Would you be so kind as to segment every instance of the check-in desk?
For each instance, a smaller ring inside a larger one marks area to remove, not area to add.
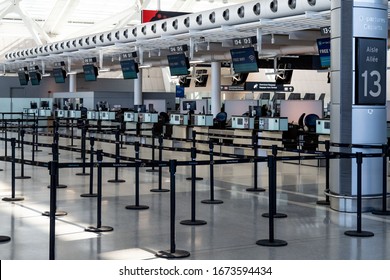
[[[59,110],[55,111],[55,117],[58,118],[68,118],[68,110]]]
[[[138,113],[136,112],[124,112],[124,122],[138,122]]]
[[[69,110],[68,113],[68,118],[73,119],[77,119],[81,118],[81,111],[75,110]]]
[[[261,117],[263,118],[259,118],[259,130],[268,131],[287,131],[288,129],[288,118],[274,118],[268,117],[270,118],[265,118]]]
[[[99,120],[100,118],[100,116],[99,111],[88,111],[87,114],[87,120]]]
[[[191,118],[192,121],[191,122],[193,126],[206,126],[210,127],[213,126],[213,115],[211,114],[200,114],[198,115],[192,115]]]
[[[254,118],[246,116],[237,116],[233,115],[232,118],[232,128],[235,129],[254,129]]]
[[[138,121],[141,123],[157,123],[158,121],[158,113],[138,113]]]
[[[41,117],[51,117],[51,110],[47,109],[39,109],[38,112],[38,116]]]
[[[116,112],[110,111],[99,111],[99,119],[105,121],[114,121],[116,118]]]
[[[187,126],[188,125],[189,115],[187,114],[171,114],[169,123],[172,125],[183,125]]]
[[[316,133],[319,134],[325,134],[329,135],[330,133],[330,120],[328,119],[320,119],[316,121]]]
[[[26,108],[27,109],[23,109],[23,114],[27,115],[26,116],[26,118],[30,118],[37,117],[39,113],[39,110],[38,109],[34,109]]]

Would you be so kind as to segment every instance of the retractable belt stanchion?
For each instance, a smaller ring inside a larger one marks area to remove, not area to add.
[[[23,129],[20,130],[21,148],[21,172],[20,176],[16,176],[15,179],[29,179],[32,177],[28,176],[25,176],[24,173],[24,140],[25,130]]]
[[[383,160],[383,179],[382,198],[382,209],[380,210],[376,210],[372,211],[372,214],[377,215],[387,216],[390,215],[390,211],[388,210],[387,209],[387,177],[388,151],[388,144],[387,146],[386,144],[382,146]]]
[[[34,142],[35,152],[41,152],[43,151],[38,149],[39,140],[38,136],[39,138],[38,130],[39,122],[38,118],[35,117],[35,114],[34,116],[33,135],[35,135],[35,142],[33,141]]]
[[[81,173],[77,173],[74,175],[81,176],[87,176],[90,174],[85,172],[86,154],[86,128],[84,124],[82,128],[81,145],[81,158],[77,158],[80,159],[82,159],[83,167],[82,166],[82,171]]]
[[[94,165],[94,147],[95,139],[94,137],[90,137],[90,172],[89,189],[89,193],[79,195],[82,197],[95,197],[98,195],[95,193],[93,193],[93,181],[94,171],[93,173]]]
[[[4,136],[5,140],[4,141],[5,149],[3,150],[5,150],[4,154],[6,158],[8,155],[7,151],[8,149],[6,148],[8,143],[8,135],[7,128],[8,130],[7,125],[8,127],[7,122],[5,122],[5,132]]]
[[[57,213],[56,210],[57,201],[56,186],[56,178],[58,170],[58,162],[52,161],[49,163],[50,181],[50,208],[49,215],[48,215],[50,220],[49,231],[49,259],[54,261],[55,257],[55,218]]]
[[[329,185],[329,177],[330,171],[329,173],[330,167],[330,142],[331,141],[327,140],[325,142],[325,158],[326,156],[325,163],[325,182],[326,186],[325,187],[326,199],[317,201],[317,204],[320,205],[330,205],[330,202],[329,195],[326,194],[328,194],[330,190]]]
[[[119,128],[118,128],[115,133],[115,163],[118,164],[120,163],[120,132]],[[119,179],[119,167],[117,166],[115,166],[115,179],[106,180],[108,181],[106,182],[113,183],[122,183],[127,182],[123,179]]]
[[[67,146],[70,147],[74,147],[78,145],[74,145],[74,119],[71,119],[71,124],[70,122],[71,130],[71,138],[70,136],[71,141],[70,145]]]
[[[255,161],[254,164],[254,177],[253,175],[254,181],[254,187],[252,188],[247,188],[246,191],[251,192],[263,192],[266,190],[263,188],[258,188],[258,162]],[[253,147],[254,151],[254,156],[255,158],[259,155],[257,155],[258,151],[258,137],[257,132],[258,131],[254,130],[252,136]]]
[[[211,139],[209,142],[210,164],[210,179],[209,177],[210,185],[210,199],[208,200],[202,200],[201,202],[205,204],[221,204],[224,202],[221,200],[215,200],[214,197],[214,162],[213,157],[214,159],[213,152],[214,145]]]
[[[196,178],[196,152],[196,148],[192,147],[191,150],[192,165],[191,166],[192,179],[191,184],[191,219],[189,220],[184,220],[180,222],[180,224],[194,226],[203,225],[207,224],[207,222],[203,220],[196,220]]]
[[[159,251],[156,255],[157,257],[164,258],[172,259],[177,258],[181,258],[190,257],[190,252],[182,250],[176,250],[175,231],[176,203],[176,195],[175,180],[175,176],[177,164],[177,160],[169,160],[170,183],[170,250],[163,251]]]
[[[152,135],[152,162],[155,162],[155,136],[153,132]],[[151,169],[147,169],[146,172],[158,172],[158,169],[157,171],[153,165]]]
[[[357,172],[357,229],[355,230],[345,231],[344,234],[348,236],[359,237],[370,237],[374,236],[374,233],[367,231],[362,231],[362,178],[362,167],[363,157],[361,152],[357,152],[356,154]]]
[[[162,186],[162,169],[161,165],[162,159],[162,151],[163,137],[161,134],[158,139],[159,143],[159,157],[158,162],[159,160],[158,175],[158,188],[156,189],[152,189],[149,191],[154,192],[169,192],[169,189],[163,189]],[[154,160],[153,161],[154,163]]]
[[[20,132],[22,128],[23,123],[21,123],[21,119],[18,119],[18,132],[17,136],[18,136],[16,149],[17,148],[19,149],[21,147],[20,144],[20,136],[21,136]]]
[[[21,197],[15,197],[15,156],[16,142],[16,138],[11,138],[11,144],[12,152],[11,150],[12,155],[11,162],[11,197],[6,197],[1,200],[11,202],[14,201],[21,201],[25,199]]]
[[[97,195],[97,226],[95,227],[91,226],[85,229],[85,231],[92,232],[106,232],[113,231],[113,228],[109,226],[102,226],[101,208],[102,202],[102,168],[101,164],[103,159],[102,150],[97,150]]]
[[[277,153],[277,147],[278,146],[274,145],[272,147],[272,155],[274,156],[275,160],[274,166],[275,164],[274,171],[275,172],[274,179],[274,185],[275,187],[269,190],[274,192],[273,196],[272,196],[274,200],[272,204],[273,204],[274,207],[273,212],[274,218],[286,218],[287,216],[287,214],[277,212],[277,201],[276,203],[277,197],[277,163],[276,159]],[[270,213],[265,213],[261,216],[268,218]]]
[[[196,132],[194,129],[192,132],[192,148],[196,150]],[[197,177],[193,178],[192,176],[185,179],[188,180],[203,180],[203,178],[201,177]]]
[[[59,136],[58,131],[56,132],[54,132],[53,143],[55,145],[52,145],[52,153],[51,151],[52,156],[52,160],[58,163],[59,163],[59,148],[58,144],[59,140]],[[67,185],[61,184],[59,184],[59,170],[56,175],[56,187],[59,188],[67,188]],[[50,185],[47,187],[49,188],[52,186]]]
[[[286,246],[287,242],[283,240],[275,239],[274,236],[274,228],[275,204],[276,198],[274,197],[276,193],[276,159],[274,155],[269,155],[268,158],[269,181],[269,235],[269,239],[258,240],[255,244],[262,246],[277,247]]]
[[[125,207],[126,209],[133,210],[144,210],[149,209],[149,206],[139,204],[139,195],[140,197],[139,188],[140,188],[139,183],[139,165],[137,164],[135,168],[135,205],[129,205]],[[139,158],[139,142],[135,142],[134,144],[135,154],[135,161],[136,163],[140,163]]]
[[[58,158],[59,160],[58,152],[59,148],[57,143],[53,143],[52,145],[53,161],[57,166],[57,168],[55,172],[54,171],[54,175],[53,179],[51,176],[50,185],[48,186],[50,189],[51,194],[52,192],[53,187],[55,190],[56,191],[58,187],[59,177]],[[52,213],[52,207],[50,207],[50,211],[46,211],[41,214],[44,216],[51,216],[52,214],[56,216],[63,216],[67,215],[67,212],[63,211],[58,211],[56,206],[55,209],[55,213]]]

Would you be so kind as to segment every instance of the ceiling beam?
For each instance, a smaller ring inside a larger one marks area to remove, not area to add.
[[[67,22],[69,18],[72,13],[77,7],[80,1],[78,0],[57,0],[47,19],[44,24],[43,29],[50,34],[56,35],[59,34],[62,29]]]

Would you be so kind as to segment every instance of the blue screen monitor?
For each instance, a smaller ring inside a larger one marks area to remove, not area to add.
[[[257,54],[254,49],[253,47],[246,47],[248,48],[232,49],[230,51],[232,59],[233,69],[235,73],[244,73],[257,72],[259,71],[258,58]]]
[[[168,61],[169,67],[171,75],[171,76],[175,76],[188,75],[189,73],[188,69],[190,68],[189,61],[185,54],[183,53],[179,54],[167,55]]]
[[[83,65],[84,77],[85,81],[97,81],[98,71],[97,67],[91,64],[86,64],[88,65]]]
[[[18,74],[18,78],[21,86],[26,85],[28,84],[29,78],[28,74],[23,71],[19,71]]]
[[[60,68],[54,68],[53,71],[53,75],[56,83],[65,83],[66,73],[66,71],[64,69]]]
[[[320,60],[320,64],[322,68],[329,68],[330,66],[331,55],[330,42],[330,38],[320,38],[322,39],[317,39],[317,44]]]
[[[29,72],[29,74],[30,80],[32,85],[39,85],[41,80],[41,74],[35,71],[33,71]]]
[[[121,67],[124,79],[137,79],[138,77],[137,73],[139,72],[138,63],[133,60],[125,60],[120,62]]]

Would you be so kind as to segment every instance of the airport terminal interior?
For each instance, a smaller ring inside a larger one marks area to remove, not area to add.
[[[104,0],[29,0],[0,1],[0,53],[0,195],[0,260],[152,260],[165,259],[205,260],[390,260],[390,215],[388,179],[388,144],[390,115],[388,91],[388,1],[272,0],[245,1],[237,0],[148,0],[116,1],[118,5],[106,5]]]

